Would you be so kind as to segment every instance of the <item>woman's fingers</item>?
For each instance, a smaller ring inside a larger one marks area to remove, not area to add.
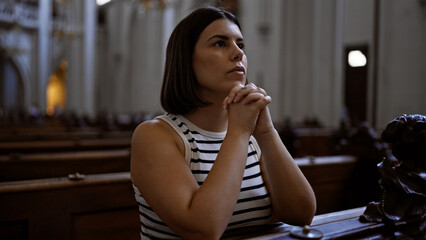
[[[254,92],[258,91],[256,86],[252,83],[250,83],[244,86],[245,87],[240,88],[240,90],[236,92],[235,97],[233,100],[233,102],[238,102],[242,99],[247,95]]]
[[[250,84],[244,85],[240,84],[231,89],[230,93],[229,94],[223,101],[223,107],[226,111],[227,110],[230,103],[236,103],[244,99],[243,104],[248,104],[259,100],[263,98],[265,105],[269,104],[271,101],[271,97],[267,95],[266,91],[252,83],[248,83]]]
[[[247,95],[251,93],[255,93],[257,92],[262,94],[265,96],[267,96],[266,92],[264,89],[257,87],[255,84],[251,83],[250,83],[246,85],[245,86],[241,84],[240,84],[231,89],[226,101],[228,103],[234,102],[238,102],[242,99]]]
[[[229,101],[228,103],[229,96],[227,96],[223,101],[223,109],[225,110],[229,109],[228,108]]]
[[[242,91],[246,91],[248,89],[247,85],[245,86],[241,84],[239,84],[231,89],[230,93],[228,94],[228,98],[227,103],[236,102],[237,97],[239,94],[240,96]]]
[[[267,95],[266,96],[263,94],[259,92],[254,92],[256,93],[251,93],[246,96],[242,103],[245,104],[249,104],[254,102],[261,101],[266,105],[270,103],[271,101],[271,97]]]
[[[262,93],[264,96],[267,96],[267,94],[265,90],[259,87],[257,87],[258,92]]]

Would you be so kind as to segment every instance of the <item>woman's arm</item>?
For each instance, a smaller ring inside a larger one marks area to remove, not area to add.
[[[256,127],[253,133],[262,151],[261,164],[264,179],[271,196],[272,203],[275,216],[280,220],[289,224],[300,225],[310,224],[316,211],[316,202],[315,195],[310,185],[291,156],[282,142],[272,122],[268,107],[266,105],[260,112],[257,119]],[[264,90],[251,83],[243,90],[238,91],[235,89],[228,95],[228,102],[238,102],[249,103],[252,96],[261,94],[266,97],[269,97]]]
[[[255,137],[262,151],[261,164],[263,175],[270,193],[275,216],[281,221],[294,225],[309,225],[316,211],[316,200],[315,195],[310,185],[282,142],[276,130],[272,129],[271,131],[256,135]]]
[[[245,165],[248,141],[248,135],[228,134],[223,143],[222,148],[212,169],[206,180],[201,187],[198,186],[184,157],[183,143],[164,123],[156,120],[142,124],[136,129],[132,140],[131,169],[132,180],[146,200],[157,214],[172,230],[185,239],[218,239],[224,231],[231,216],[239,193]]]

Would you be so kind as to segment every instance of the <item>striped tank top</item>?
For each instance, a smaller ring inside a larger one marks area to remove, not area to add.
[[[260,149],[254,137],[251,136],[249,142],[247,160],[242,184],[238,199],[232,216],[226,230],[228,230],[250,226],[267,224],[272,216],[272,208],[269,195],[262,177],[259,163]],[[156,117],[168,123],[181,137],[185,145],[185,158],[193,174],[199,185],[202,185],[206,178],[214,163],[226,133],[227,132],[211,132],[203,130],[192,123],[181,115],[166,114]],[[141,239],[179,239],[179,236],[174,233],[157,215],[145,200],[136,186],[133,185],[136,200],[138,204],[141,224]]]

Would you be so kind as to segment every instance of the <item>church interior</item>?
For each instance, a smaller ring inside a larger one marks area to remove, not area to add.
[[[1,0],[0,8],[0,239],[138,239],[140,230],[139,216],[130,178],[130,150],[132,133],[138,124],[164,113],[160,103],[160,95],[167,41],[176,24],[194,9],[206,6],[225,8],[239,18],[246,47],[245,52],[248,59],[248,80],[266,90],[272,98],[270,108],[273,120],[283,142],[313,188],[317,199],[317,213],[312,226],[321,228],[325,236],[347,236],[328,225],[331,218],[346,221],[338,212],[353,209],[348,219],[356,219],[368,203],[380,200],[381,189],[379,182],[381,176],[377,166],[390,152],[390,146],[381,139],[381,133],[392,119],[403,114],[426,114],[426,0],[143,0]],[[250,231],[237,235],[231,232],[229,239],[243,239],[255,236],[271,239],[266,233]],[[384,229],[377,225],[369,225],[368,229],[375,229],[376,238]],[[281,227],[282,234],[289,234],[288,228]]]

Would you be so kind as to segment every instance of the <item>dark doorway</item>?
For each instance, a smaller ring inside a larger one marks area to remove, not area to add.
[[[345,105],[352,125],[356,127],[360,123],[367,120],[367,89],[368,67],[368,45],[358,45],[356,46],[349,46],[345,48],[345,59],[344,57],[345,65]]]
[[[5,49],[0,48],[0,107],[4,109],[17,109],[22,108],[23,104],[23,89],[22,78],[16,65],[12,59],[8,55]]]

